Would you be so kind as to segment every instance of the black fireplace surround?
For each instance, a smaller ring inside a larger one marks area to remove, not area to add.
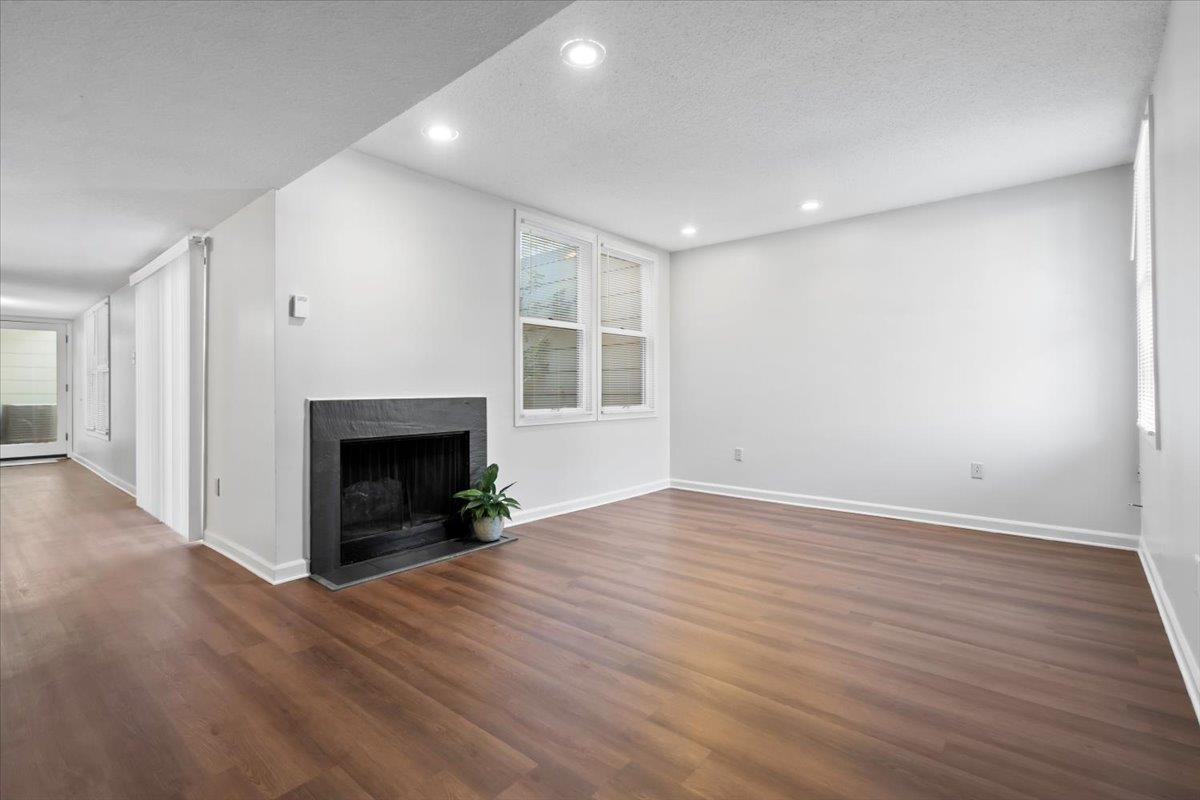
[[[457,512],[459,503],[450,496],[477,480],[487,463],[485,398],[310,400],[310,574],[328,588],[339,588],[430,561],[451,556],[478,544],[467,542],[468,528]]]

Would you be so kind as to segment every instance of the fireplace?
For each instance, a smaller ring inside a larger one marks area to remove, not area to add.
[[[321,584],[336,589],[485,546],[469,538],[469,529],[457,512],[461,504],[451,496],[478,479],[487,463],[486,430],[486,400],[482,398],[310,400],[309,550],[311,575]]]
[[[469,485],[468,431],[342,441],[340,459],[341,492],[340,503],[340,562],[350,564],[441,540],[465,535],[464,525],[456,513],[458,505],[450,495]]]

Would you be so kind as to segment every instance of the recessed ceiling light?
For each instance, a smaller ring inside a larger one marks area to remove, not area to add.
[[[422,132],[425,137],[433,141],[442,143],[449,142],[456,140],[460,135],[458,130],[445,124],[439,123],[435,123],[424,128]]]
[[[693,236],[697,233],[697,228],[692,225],[688,225],[683,227],[680,231],[681,234],[688,237]]]
[[[603,45],[593,40],[587,39],[573,39],[563,44],[560,50],[560,55],[564,63],[574,68],[581,69],[591,69],[602,63],[606,55],[606,51]]]
[[[807,212],[812,212],[820,209],[822,205],[820,201],[813,199],[815,200],[807,200],[800,205],[800,210]]]

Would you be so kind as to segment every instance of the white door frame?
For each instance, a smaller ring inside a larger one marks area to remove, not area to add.
[[[70,323],[65,321],[6,317],[0,320],[0,327],[12,329],[37,330],[51,330],[57,332],[57,403],[58,407],[57,440],[52,442],[0,445],[0,459],[44,457],[58,455],[67,455],[71,452],[70,433],[72,420],[70,395],[68,390],[71,380],[71,364],[69,343]]]

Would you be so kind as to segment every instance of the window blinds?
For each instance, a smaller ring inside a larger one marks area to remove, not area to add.
[[[650,320],[649,305],[651,294],[650,267],[648,263],[613,251],[604,246],[601,251],[600,288],[601,411],[651,408],[650,382],[650,347],[647,324]]]
[[[84,348],[86,367],[85,404],[85,429],[98,436],[108,437],[110,413],[109,407],[110,381],[109,358],[110,353],[109,320],[109,299],[105,298],[86,312],[84,316]]]
[[[590,302],[594,246],[589,241],[523,224],[519,232],[518,292],[521,364],[521,412],[539,414],[590,413],[590,369],[589,346]]]
[[[1137,426],[1151,435],[1157,431],[1156,406],[1153,256],[1153,203],[1150,144],[1150,121],[1147,116],[1141,124],[1134,165],[1133,226],[1131,257],[1135,264],[1136,286],[1137,393]]]

